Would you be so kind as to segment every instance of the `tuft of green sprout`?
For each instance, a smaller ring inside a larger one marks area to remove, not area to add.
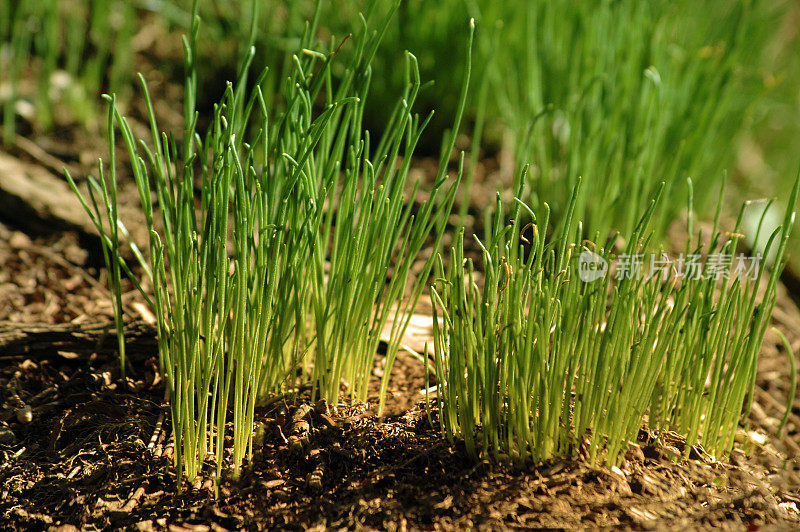
[[[198,130],[196,113],[199,19],[196,8],[191,34],[185,40],[186,70],[183,138],[177,139],[159,129],[146,83],[140,76],[152,137],[139,140],[110,96],[108,122],[110,172],[90,180],[90,201],[85,200],[70,175],[66,175],[101,233],[114,296],[116,318],[124,364],[120,281],[123,272],[139,283],[122,257],[121,246],[129,238],[116,210],[116,144],[118,131],[128,153],[150,239],[148,259],[132,244],[133,254],[154,288],[152,299],[145,293],[157,319],[160,364],[167,383],[179,474],[194,480],[208,455],[216,461],[216,479],[222,474],[227,424],[232,422],[233,476],[238,476],[244,460],[252,457],[253,412],[257,403],[271,393],[310,381],[314,396],[337,402],[343,382],[353,400],[364,401],[379,343],[386,341],[386,368],[380,390],[383,395],[401,339],[434,262],[433,253],[412,277],[411,270],[423,245],[439,246],[460,179],[446,176],[448,157],[444,157],[437,178],[422,205],[412,202],[420,187],[408,181],[415,146],[430,117],[422,119],[411,111],[421,84],[415,56],[405,53],[404,66],[407,84],[381,137],[375,142],[361,125],[372,77],[370,64],[392,12],[371,32],[362,16],[359,35],[332,42],[329,53],[314,51],[317,17],[308,25],[280,93],[269,105],[260,88],[267,72],[253,79],[248,72],[256,50],[251,46],[236,81],[228,84],[205,135]],[[347,45],[355,48],[338,82],[331,74],[338,52]],[[454,134],[443,147],[443,154],[453,151]]]
[[[500,47],[490,73],[501,114],[513,132],[515,154],[520,164],[530,163],[530,201],[535,210],[548,200],[557,220],[564,218],[570,196],[579,176],[583,176],[583,191],[575,203],[576,214],[590,235],[597,231],[604,237],[613,229],[630,234],[655,191],[665,182],[662,221],[652,228],[658,237],[679,212],[682,184],[687,177],[704,176],[696,185],[696,205],[705,212],[724,168],[733,166],[732,149],[745,116],[764,88],[752,80],[761,75],[749,69],[753,55],[765,46],[766,36],[757,29],[764,8],[750,2],[723,2],[712,13],[696,2],[604,2],[581,4],[559,0],[552,2],[530,2],[504,11],[495,15],[503,21],[504,37],[513,43],[510,47]]]
[[[774,28],[788,13],[787,3],[720,1],[712,11],[701,3],[684,0],[574,2],[567,0],[541,1],[443,0],[439,2],[404,1],[375,61],[392,73],[377,80],[378,98],[402,82],[401,73],[391,70],[394,49],[407,48],[417,52],[424,78],[436,81],[420,95],[421,103],[443,112],[431,126],[434,130],[447,128],[457,106],[452,97],[461,79],[442,58],[466,38],[460,31],[464,10],[481,25],[475,44],[475,69],[466,113],[471,125],[471,147],[459,200],[461,213],[466,215],[477,160],[502,148],[513,154],[502,165],[531,164],[526,200],[536,212],[547,200],[555,222],[560,224],[578,176],[584,176],[583,195],[576,200],[575,211],[589,234],[599,231],[604,238],[613,227],[628,235],[662,181],[666,183],[663,206],[665,224],[679,214],[684,178],[704,176],[696,182],[696,208],[709,218],[713,211],[713,196],[724,169],[735,167],[738,138],[748,128],[750,118],[766,111],[764,70],[772,67],[774,60],[767,56],[776,39],[766,28]],[[345,1],[326,11],[325,23],[333,29],[347,24],[353,6]],[[386,10],[387,1],[369,3],[375,11]],[[380,105],[375,116],[366,117],[372,123],[381,124]],[[657,237],[663,229],[662,223],[653,227]],[[512,175],[511,167],[499,174]],[[787,73],[798,69],[786,66]]]
[[[716,222],[710,242],[704,248],[701,232],[694,247],[687,245],[685,257],[709,257],[694,274],[675,262],[653,272],[633,267],[641,261],[646,268],[652,224],[660,190],[618,254],[614,254],[615,237],[605,242],[582,240],[583,229],[574,212],[582,181],[573,190],[561,234],[548,238],[549,211],[539,218],[521,199],[525,177],[521,172],[512,208],[505,210],[499,195],[494,216],[487,219],[484,241],[477,240],[482,254],[482,275],[464,254],[463,231],[450,251],[448,274],[441,260],[437,261],[437,280],[430,291],[434,312],[434,348],[441,430],[448,439],[463,438],[468,454],[535,461],[581,453],[589,459],[615,463],[629,441],[635,441],[644,420],[655,430],[676,430],[687,437],[687,451],[697,442],[718,456],[731,450],[738,422],[752,400],[758,353],[775,300],[775,290],[793,218],[800,177],[796,180],[784,223],[768,236],[767,250],[777,246],[777,265],[768,273],[762,260],[754,273],[737,270],[736,262],[711,257],[736,257],[741,215],[732,233],[719,233]],[[628,266],[600,276],[580,276],[586,265],[612,264],[614,259],[628,261]],[[651,256],[663,261],[663,248]]]

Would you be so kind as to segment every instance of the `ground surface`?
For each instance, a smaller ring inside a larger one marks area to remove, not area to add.
[[[517,467],[470,461],[456,442],[454,446],[439,438],[434,411],[433,426],[419,402],[426,383],[420,362],[402,353],[395,367],[389,395],[389,417],[378,421],[371,406],[309,404],[307,395],[285,397],[257,413],[265,437],[240,481],[224,480],[219,499],[213,500],[208,476],[176,492],[169,424],[153,346],[131,350],[135,375],[121,381],[111,334],[89,350],[54,346],[0,354],[0,523],[10,529],[81,529],[190,530],[318,528],[437,529],[528,527],[701,527],[793,529],[799,527],[800,481],[797,473],[800,409],[796,403],[782,438],[775,433],[789,385],[788,364],[773,335],[767,336],[760,365],[757,402],[750,417],[751,428],[742,430],[742,448],[728,461],[712,462],[701,449],[690,449],[690,460],[675,460],[684,449],[680,438],[668,434],[656,439],[644,430],[617,470],[592,466],[577,460]],[[0,318],[7,330],[43,323],[74,323],[82,326],[110,319],[110,306],[92,249],[70,230],[34,236],[0,224]],[[796,341],[800,319],[794,304],[783,292],[773,321]],[[290,444],[300,418],[309,422],[308,442],[300,448]],[[131,312],[136,313],[136,296],[127,297]],[[382,368],[380,356],[375,367],[375,383]]]

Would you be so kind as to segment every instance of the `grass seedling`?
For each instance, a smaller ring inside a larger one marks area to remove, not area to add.
[[[217,479],[221,478],[227,424],[232,424],[233,477],[238,477],[244,460],[251,457],[254,406],[269,393],[311,380],[315,395],[337,403],[343,381],[353,399],[366,400],[367,386],[380,340],[387,340],[383,394],[400,341],[433,264],[433,255],[422,262],[415,278],[410,272],[423,245],[439,246],[459,180],[446,176],[448,156],[443,156],[441,168],[427,199],[420,206],[412,202],[420,187],[407,182],[414,149],[427,122],[411,111],[421,84],[416,58],[407,52],[404,65],[407,84],[381,137],[374,143],[361,125],[372,75],[370,63],[392,12],[371,33],[363,16],[359,35],[332,42],[329,53],[314,51],[317,16],[308,24],[281,93],[268,104],[261,90],[266,71],[253,81],[248,74],[256,50],[250,46],[236,81],[228,85],[205,135],[198,132],[196,103],[198,17],[196,4],[192,31],[186,40],[185,127],[182,143],[159,129],[146,82],[140,77],[151,129],[150,139],[138,139],[110,96],[108,129],[111,169],[116,166],[114,147],[118,131],[127,150],[149,234],[149,260],[135,248],[134,255],[155,289],[151,302],[157,321],[160,363],[167,382],[179,475],[194,480],[208,455],[215,458]],[[119,286],[121,273],[132,275],[120,252],[120,242],[128,239],[116,211],[116,175],[112,169],[110,179],[91,180],[91,189],[102,201],[83,204],[101,232],[114,288]],[[335,82],[331,71],[343,46],[354,46],[341,79]],[[449,156],[455,141],[455,130],[442,149]],[[117,287],[117,324],[121,327],[121,307]]]
[[[739,272],[734,261],[741,215],[733,233],[721,234],[715,225],[706,260],[690,270],[688,265],[703,253],[700,234],[697,246],[680,261],[665,263],[663,249],[652,255],[651,270],[646,272],[651,225],[657,211],[658,194],[627,239],[625,249],[615,255],[613,238],[604,243],[583,240],[583,227],[576,220],[575,205],[580,194],[580,180],[568,204],[563,232],[548,239],[549,209],[540,218],[520,200],[525,175],[518,176],[515,203],[508,211],[498,197],[495,215],[487,219],[484,241],[477,241],[482,251],[482,280],[471,260],[464,258],[463,233],[451,251],[448,276],[441,260],[436,263],[438,279],[431,291],[434,314],[434,348],[441,430],[450,439],[463,437],[469,454],[534,461],[580,453],[590,460],[615,463],[629,441],[635,441],[644,420],[654,429],[674,429],[687,436],[687,451],[697,442],[717,456],[730,450],[744,405],[751,404],[758,353],[775,299],[775,286],[793,219],[799,176],[783,224],[768,239],[778,247],[776,267],[766,276],[763,263],[753,272]],[[616,259],[616,270],[590,269],[588,265],[609,265]],[[760,280],[767,288],[759,294]]]
[[[575,209],[588,235],[598,230],[604,238],[613,227],[628,236],[661,182],[666,182],[663,220],[667,223],[680,211],[683,184],[687,176],[704,176],[697,184],[696,208],[710,217],[715,188],[723,169],[736,166],[734,146],[765,89],[762,75],[768,61],[761,59],[773,38],[765,28],[775,27],[786,14],[786,5],[722,0],[713,11],[688,0],[641,2],[630,1],[577,3],[566,0],[538,1],[445,0],[435,2],[404,1],[376,59],[376,65],[392,65],[395,49],[408,48],[417,52],[423,78],[436,81],[419,95],[422,103],[454,116],[457,107],[451,96],[457,92],[461,78],[452,72],[453,64],[443,60],[459,42],[464,9],[484,28],[476,37],[472,96],[465,113],[472,128],[472,144],[459,203],[463,214],[470,194],[473,159],[502,147],[513,153],[518,165],[531,164],[526,200],[537,211],[546,199],[556,221],[562,220],[578,175],[584,177],[583,196],[577,199]],[[352,15],[346,2],[326,11],[324,19],[329,28],[343,27]],[[395,68],[394,73],[375,80],[378,98],[402,84],[402,74]],[[371,123],[380,123],[380,109],[391,107],[385,103],[364,119]],[[430,125],[434,130],[444,128],[441,117]],[[387,2],[376,2],[376,9],[386,9]],[[664,228],[654,226],[657,235]]]
[[[688,176],[705,176],[696,189],[698,208],[706,207],[724,167],[732,167],[731,150],[744,117],[764,88],[751,80],[759,75],[751,69],[753,54],[765,47],[765,35],[757,27],[765,9],[753,3],[728,2],[711,12],[695,2],[603,2],[583,4],[560,0],[552,2],[509,3],[493,8],[483,6],[486,17],[503,21],[501,45],[487,69],[499,113],[511,131],[518,164],[531,164],[529,191],[533,210],[540,210],[542,201],[548,201],[556,220],[562,220],[578,177],[583,176],[583,195],[576,200],[575,210],[588,235],[598,231],[605,238],[613,228],[628,236],[661,182],[665,183],[662,219],[668,224],[679,211],[682,184]],[[653,228],[657,236],[666,228],[660,223]]]
[[[723,275],[705,275],[700,279],[685,279],[675,297],[675,306],[685,312],[674,335],[677,348],[670,350],[653,399],[650,420],[653,427],[670,427],[686,435],[688,444],[699,442],[713,455],[723,455],[732,449],[737,426],[742,417],[742,405],[747,413],[753,400],[758,356],[775,302],[778,279],[785,264],[786,247],[794,220],[800,173],[791,192],[783,223],[768,235],[762,235],[762,223],[758,226],[755,237],[756,249],[760,238],[767,238],[763,253],[750,258],[747,271],[743,271],[746,258],[737,248],[746,204],[742,207],[733,231],[724,237],[718,231],[719,209],[715,220],[705,268],[717,268]],[[769,271],[765,257],[776,247],[774,263]],[[702,251],[700,234],[695,251],[687,256],[699,256]]]

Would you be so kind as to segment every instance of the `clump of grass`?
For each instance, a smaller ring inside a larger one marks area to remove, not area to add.
[[[685,178],[703,176],[697,183],[696,202],[702,213],[713,210],[708,206],[725,168],[733,167],[732,149],[750,108],[764,89],[758,74],[749,68],[757,51],[763,49],[767,38],[757,27],[765,9],[753,3],[723,2],[712,13],[696,2],[605,2],[582,4],[560,0],[553,2],[534,2],[507,8],[494,16],[503,21],[504,38],[510,44],[499,48],[489,73],[503,119],[512,130],[518,164],[531,164],[529,189],[531,206],[537,211],[548,200],[557,220],[563,220],[571,193],[579,177],[583,177],[583,193],[575,202],[576,213],[590,235],[597,231],[605,237],[613,228],[628,236],[635,227],[638,217],[662,182],[666,184],[656,237],[678,213]]]
[[[589,459],[615,463],[629,440],[633,442],[645,418],[653,429],[674,429],[687,436],[688,447],[701,442],[712,455],[730,451],[742,409],[752,401],[757,357],[773,305],[800,180],[796,182],[783,225],[769,235],[767,247],[777,246],[777,266],[766,274],[763,260],[754,277],[737,272],[733,263],[714,266],[709,259],[696,276],[669,266],[652,275],[628,269],[596,278],[581,278],[578,263],[612,264],[615,237],[603,242],[582,240],[583,229],[574,212],[581,183],[573,190],[561,234],[547,239],[549,211],[539,218],[522,200],[524,172],[519,177],[513,206],[506,210],[498,197],[495,215],[487,219],[484,241],[478,241],[482,254],[482,280],[470,259],[464,259],[463,232],[450,252],[448,275],[441,260],[437,264],[438,279],[431,291],[434,314],[435,362],[441,430],[449,439],[464,438],[468,452],[525,461],[582,453]],[[660,190],[616,257],[620,261],[645,256]],[[685,249],[698,257],[705,250],[711,256],[736,256],[740,218],[732,234],[715,231],[709,245]]]
[[[167,382],[176,446],[176,467],[190,481],[198,475],[207,456],[214,455],[217,479],[221,476],[227,423],[233,422],[233,476],[252,454],[253,415],[256,404],[268,394],[311,381],[314,395],[336,403],[343,381],[353,399],[364,401],[378,343],[386,340],[386,367],[381,388],[383,393],[399,343],[433,264],[434,256],[422,261],[415,278],[409,273],[423,245],[439,246],[459,180],[445,174],[455,135],[445,142],[439,174],[422,205],[412,203],[420,185],[408,182],[415,145],[430,117],[422,119],[411,111],[421,84],[415,56],[406,52],[403,64],[407,82],[382,136],[375,143],[361,125],[372,77],[370,64],[392,12],[371,32],[362,16],[360,32],[320,52],[314,37],[319,14],[308,24],[280,94],[268,101],[261,89],[266,71],[253,80],[249,73],[255,50],[251,45],[235,82],[229,83],[214,111],[211,127],[203,134],[198,130],[196,110],[199,19],[196,5],[192,31],[186,40],[185,129],[180,141],[159,129],[145,80],[140,76],[152,137],[139,139],[109,96],[109,171],[90,181],[90,202],[80,197],[101,233],[113,291],[123,365],[122,313],[119,285],[122,273],[132,276],[120,250],[128,235],[117,214],[115,145],[118,130],[128,154],[149,236],[149,260],[133,246],[133,254],[155,289],[149,301],[157,318],[160,363]],[[338,81],[330,74],[340,50],[347,45],[355,48]],[[258,17],[254,14],[250,42],[254,42]]]
[[[442,59],[463,38],[460,31],[464,9],[485,29],[475,37],[475,67],[467,116],[472,127],[472,144],[459,203],[466,214],[472,175],[481,152],[491,154],[501,147],[513,152],[517,165],[531,164],[526,200],[539,215],[544,201],[549,202],[554,221],[560,224],[578,176],[584,177],[583,196],[577,199],[575,212],[589,234],[599,231],[605,237],[612,228],[629,235],[661,182],[666,182],[663,219],[667,224],[680,210],[683,181],[688,177],[704,176],[696,185],[696,208],[709,217],[713,209],[713,196],[724,169],[735,168],[737,137],[748,128],[753,109],[763,109],[765,54],[775,37],[769,31],[788,11],[788,4],[729,1],[715,3],[715,9],[688,0],[639,2],[629,0],[577,3],[566,0],[538,1],[444,0],[436,3],[412,0],[402,3],[394,23],[387,29],[386,46],[376,55],[376,65],[392,64],[392,50],[405,47],[417,51],[424,78],[436,81],[420,95],[421,103],[454,115],[455,103],[449,101],[461,79],[450,72],[452,65]],[[346,2],[326,11],[325,22],[333,31],[347,23],[351,6]],[[402,81],[400,72],[376,80],[385,95]],[[431,127],[443,129],[450,121],[441,117]],[[371,2],[375,11],[384,10],[389,2]],[[380,124],[382,106],[377,106],[378,115],[366,119]],[[664,227],[652,227],[658,234]]]
[[[758,357],[776,298],[776,287],[787,259],[785,255],[793,223],[800,179],[798,174],[788,199],[788,206],[780,226],[767,229],[764,223],[764,210],[753,237],[755,255],[747,272],[741,271],[743,254],[737,246],[744,236],[742,224],[748,204],[742,205],[732,233],[717,233],[721,206],[717,209],[711,241],[708,247],[709,259],[704,266],[722,272],[721,276],[685,280],[673,297],[675,308],[686,314],[677,318],[672,340],[676,347],[667,351],[664,370],[660,373],[650,408],[650,425],[656,428],[672,428],[687,436],[687,444],[701,443],[713,454],[721,455],[730,451],[734,443],[735,432],[743,413],[748,413],[753,399]],[[704,250],[698,235],[696,248],[686,256],[699,256]],[[771,264],[767,256],[774,256]]]

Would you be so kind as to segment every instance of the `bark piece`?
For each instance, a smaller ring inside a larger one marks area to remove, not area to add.
[[[47,234],[61,230],[76,230],[89,235],[97,235],[96,229],[92,224],[79,201],[73,193],[66,181],[54,175],[43,167],[20,160],[0,150],[0,217],[13,223],[27,232],[37,234]]]

